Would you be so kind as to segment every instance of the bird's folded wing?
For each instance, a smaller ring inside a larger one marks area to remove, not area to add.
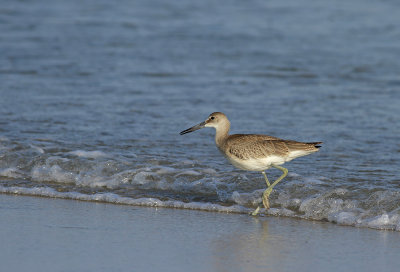
[[[283,156],[288,155],[289,149],[284,140],[260,140],[256,141],[247,142],[245,141],[237,143],[229,147],[228,152],[232,155],[240,159],[252,159],[263,158],[274,155],[279,156]]]

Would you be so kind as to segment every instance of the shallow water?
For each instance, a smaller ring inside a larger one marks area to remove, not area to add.
[[[325,142],[320,152],[288,163],[289,175],[271,195],[272,208],[268,213],[356,226],[400,230],[400,178],[399,174],[400,146],[397,139],[400,132],[400,64],[397,60],[400,54],[399,5],[396,1],[342,1],[322,4],[311,1],[230,1],[224,5],[211,1],[192,1],[167,3],[163,1],[84,1],[42,1],[3,1],[0,11],[0,154],[0,192],[68,198],[138,205],[161,206],[221,211],[249,212],[260,202],[265,183],[261,174],[236,170],[218,152],[213,142],[213,130],[206,129],[184,136],[179,135],[180,131],[204,120],[212,111],[222,111],[230,118],[232,133],[263,133],[287,139]],[[270,180],[280,175],[277,170],[268,170]]]

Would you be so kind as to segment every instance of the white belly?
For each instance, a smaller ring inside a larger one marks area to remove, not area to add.
[[[285,158],[277,156],[270,156],[266,158],[252,159],[242,160],[235,158],[229,158],[228,156],[228,160],[236,167],[243,170],[252,171],[263,171],[269,168],[273,165],[280,165],[286,162]]]
[[[252,171],[263,171],[272,167],[272,165],[281,165],[298,157],[304,156],[314,152],[315,151],[306,151],[300,150],[298,151],[292,151],[286,157],[272,155],[264,158],[255,158],[243,160],[236,157],[230,157],[226,156],[229,161],[236,167],[243,170]]]

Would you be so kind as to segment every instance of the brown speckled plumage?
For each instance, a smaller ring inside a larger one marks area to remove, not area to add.
[[[273,155],[280,156],[286,156],[292,151],[301,150],[313,152],[319,149],[315,146],[322,143],[318,142],[312,143],[306,143],[288,140],[284,140],[274,137],[265,135],[243,134],[236,134],[228,136],[224,143],[220,148],[223,153],[238,157],[240,159],[244,160],[254,158],[262,158]]]

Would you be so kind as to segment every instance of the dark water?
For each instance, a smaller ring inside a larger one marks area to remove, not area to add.
[[[0,12],[0,192],[105,201],[138,205],[148,205],[237,212],[248,212],[257,205],[265,185],[261,174],[236,170],[216,151],[211,128],[181,137],[178,132],[203,120],[213,111],[223,111],[230,119],[233,133],[260,133],[302,141],[324,141],[321,152],[287,163],[290,176],[277,186],[271,197],[271,213],[318,220],[326,220],[342,224],[400,230],[400,145],[398,141],[400,133],[400,5],[395,1],[337,1],[324,3],[308,0],[294,1],[132,1],[20,1],[2,0]],[[271,169],[268,174],[273,179],[280,174]]]

